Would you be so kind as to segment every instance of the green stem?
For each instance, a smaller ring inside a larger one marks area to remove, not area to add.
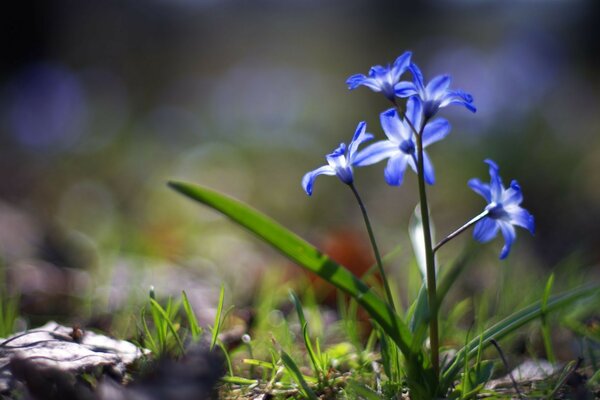
[[[430,313],[429,330],[431,353],[431,363],[435,378],[434,384],[437,389],[439,386],[440,373],[439,358],[439,342],[438,309],[435,264],[434,254],[431,236],[431,230],[429,216],[429,210],[425,183],[424,170],[423,145],[422,136],[424,128],[428,122],[426,118],[417,129],[406,115],[403,119],[407,121],[416,138],[417,144],[417,165],[420,205],[426,256],[426,272],[428,299]],[[394,100],[393,102],[396,107],[399,115],[402,114],[399,104]]]
[[[463,232],[471,226],[479,221],[485,217],[489,214],[489,210],[484,210],[484,211],[466,223],[458,229],[453,232],[447,236],[437,244],[433,249],[434,253],[445,244]]]
[[[353,183],[350,183],[349,186],[354,194],[361,210],[371,243],[376,260],[377,265],[382,279],[386,295],[387,301],[395,313],[396,311],[391,290],[384,270],[382,261],[371,225],[366,208],[356,188]]]
[[[420,202],[421,215],[423,228],[426,258],[426,268],[427,282],[428,300],[430,311],[430,332],[431,363],[436,379],[435,386],[437,386],[439,378],[439,342],[438,319],[438,309],[436,287],[435,262],[432,244],[428,204],[425,183],[422,132],[422,128],[416,137],[417,143],[417,161],[418,179]]]

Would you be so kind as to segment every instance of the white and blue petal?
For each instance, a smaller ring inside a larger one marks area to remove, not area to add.
[[[433,143],[434,143],[443,139],[448,135],[451,129],[450,123],[446,120],[442,118],[438,118],[428,123],[425,127],[423,131],[423,146],[426,147]]]
[[[432,79],[427,85],[425,91],[427,100],[441,100],[444,96],[447,91],[451,81],[450,75],[441,75]]]
[[[411,71],[416,88],[420,95],[424,95],[425,90],[424,79],[423,75],[421,71],[418,66],[414,63],[411,63],[409,67],[410,72]]]
[[[398,82],[401,76],[409,67],[412,54],[410,51],[406,51],[396,59],[393,65],[391,72],[393,83]]]
[[[510,251],[512,244],[516,237],[516,233],[514,228],[509,222],[503,221],[498,221],[498,224],[503,235],[505,242],[500,255],[500,259],[505,259],[508,255]]]
[[[349,164],[353,164],[353,162],[356,152],[361,144],[374,138],[372,134],[366,132],[366,122],[363,121],[358,124],[353,137],[348,147],[348,154],[347,156]]]
[[[415,129],[419,132],[421,128],[423,110],[423,106],[421,101],[416,97],[412,97],[407,100],[406,106],[406,111],[405,115],[412,124]],[[411,132],[408,137],[412,136],[412,127],[408,126]]]
[[[394,87],[395,95],[402,98],[410,97],[418,94],[418,90],[416,86],[413,82],[405,81],[399,81]]]
[[[349,77],[346,82],[348,86],[349,90],[353,90],[362,85],[366,86],[377,92],[381,90],[374,79],[368,77],[363,74],[356,74]]]
[[[509,218],[509,222],[514,225],[522,227],[530,231],[531,235],[535,233],[535,221],[533,216],[525,209],[521,207],[517,206],[509,206],[504,208]]]
[[[399,186],[402,184],[404,175],[409,158],[406,154],[400,153],[389,159],[388,163],[384,171],[384,176],[387,183],[392,186]]]
[[[407,136],[406,129],[401,121],[395,108],[392,108],[387,110],[380,114],[380,119],[381,125],[383,130],[386,135],[391,141],[399,143],[410,138],[410,135]]]
[[[470,111],[474,113],[476,112],[476,107],[472,105],[473,97],[469,94],[463,91],[459,90],[448,90],[441,100],[439,108],[442,108],[454,104],[461,105],[465,107]]]
[[[494,238],[497,234],[499,227],[497,222],[493,219],[488,217],[484,217],[483,219],[476,223],[473,233],[474,239],[482,243],[488,242]]]
[[[499,168],[495,162],[491,159],[487,159],[483,161],[489,165],[490,185],[491,201],[496,202],[496,203],[501,202],[501,200],[503,189],[501,178],[499,174]]]
[[[303,176],[302,181],[302,186],[307,194],[310,196],[312,195],[313,187],[315,178],[320,175],[336,175],[336,171],[329,165],[325,165],[307,173]]]
[[[423,152],[424,172],[425,182],[426,180],[427,184],[432,185],[435,183],[435,177],[434,168],[432,163],[429,157],[426,152]]]
[[[398,144],[388,140],[384,140],[372,144],[366,147],[357,153],[355,155],[352,165],[359,166],[366,166],[374,164],[392,156],[400,152]]]
[[[509,188],[503,192],[502,198],[501,200],[505,207],[508,205],[518,205],[522,202],[523,198],[521,188],[517,181],[513,180]]]
[[[481,195],[489,204],[491,201],[491,192],[490,185],[486,183],[480,182],[482,181],[476,178],[473,178],[468,181],[468,186],[474,191],[478,194]]]

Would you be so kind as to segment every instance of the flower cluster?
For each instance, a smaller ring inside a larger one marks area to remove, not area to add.
[[[343,143],[325,158],[328,164],[307,173],[302,180],[302,185],[307,194],[311,196],[315,179],[318,175],[337,175],[342,182],[354,188],[353,168],[371,165],[387,159],[384,176],[389,185],[400,186],[403,182],[405,172],[408,166],[419,175],[419,165],[425,182],[431,186],[436,182],[433,164],[424,148],[443,139],[450,133],[451,126],[447,119],[435,117],[441,109],[451,105],[460,105],[472,112],[476,112],[472,96],[464,91],[450,88],[451,80],[450,75],[438,75],[426,83],[420,68],[411,59],[412,53],[407,51],[396,59],[392,65],[372,67],[367,75],[359,74],[350,76],[346,82],[351,91],[362,85],[385,96],[394,106],[380,114],[380,123],[386,139],[375,142],[359,151],[360,144],[373,139],[373,135],[366,133],[366,122],[360,122],[348,147]],[[475,179],[468,182],[470,187],[485,198],[488,204],[478,219],[471,220],[468,225],[475,224],[474,238],[482,243],[493,239],[500,230],[506,240],[500,255],[501,260],[507,257],[515,237],[515,226],[520,226],[534,233],[534,220],[530,213],[519,206],[522,200],[521,188],[514,180],[508,189],[504,189],[495,162],[486,160],[490,167],[491,183],[487,185]],[[412,75],[412,80],[401,80],[407,71]],[[405,110],[403,113],[399,101],[405,99]]]

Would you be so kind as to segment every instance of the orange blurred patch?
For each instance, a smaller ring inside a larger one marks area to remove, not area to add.
[[[353,229],[347,228],[328,232],[322,241],[318,246],[321,250],[335,261],[349,269],[355,276],[360,277],[367,272],[374,262],[374,258],[366,236]],[[335,307],[336,303],[336,291],[334,287],[312,272],[306,272],[318,298],[323,303]]]

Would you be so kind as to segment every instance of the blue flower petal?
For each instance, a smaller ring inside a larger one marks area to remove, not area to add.
[[[384,176],[387,183],[392,186],[400,186],[402,183],[404,174],[409,157],[409,156],[402,153],[397,155],[390,158],[386,167],[384,171]]]
[[[386,75],[389,71],[389,69],[380,65],[376,65],[372,67],[371,67],[369,71],[368,76],[374,78],[378,78]]]
[[[427,153],[423,152],[423,168],[425,171],[425,181],[429,185],[433,185],[435,182],[435,172],[433,168],[433,164]]]
[[[503,190],[503,187],[500,175],[499,174],[499,168],[495,162],[489,158],[484,161],[489,165],[489,173],[491,178],[490,183],[491,201],[496,202],[501,202],[501,198]]]
[[[449,75],[441,75],[434,78],[427,84],[426,89],[426,95],[428,100],[441,100],[446,92],[451,82],[451,79]]]
[[[423,131],[423,146],[426,147],[433,143],[443,139],[448,135],[451,129],[451,125],[446,119],[438,118],[428,123],[425,127]]]
[[[392,78],[393,82],[398,82],[402,74],[406,71],[410,64],[410,60],[413,52],[406,51],[396,59],[393,65],[391,73],[392,73]]]
[[[363,74],[357,74],[350,76],[346,81],[349,90],[353,90],[360,86],[364,84],[365,80],[369,79]]]
[[[407,100],[406,106],[406,114],[405,112],[406,118],[410,121],[417,132],[419,132],[421,128],[422,118],[423,109],[421,101],[416,97],[412,97]],[[412,128],[409,127],[412,133]]]
[[[501,250],[500,259],[505,259],[508,255],[510,251],[512,244],[516,237],[516,233],[514,227],[509,223],[505,221],[498,221],[498,224],[503,235],[504,236],[505,244]]]
[[[427,184],[432,185],[435,183],[435,177],[434,168],[432,163],[427,153],[423,151],[424,170],[425,182],[426,180]]]
[[[302,186],[307,194],[310,196],[312,195],[314,181],[317,176],[322,175],[336,175],[335,171],[330,165],[325,165],[307,173],[303,176],[302,181]]]
[[[424,82],[424,78],[422,73],[418,66],[414,63],[410,64],[409,69],[412,73],[415,85],[420,94],[424,94],[425,89]]]
[[[510,205],[518,205],[522,202],[523,198],[522,192],[520,186],[516,180],[512,180],[510,188],[505,191],[502,196],[502,202],[505,206]]]
[[[524,228],[530,231],[531,235],[535,233],[535,221],[533,216],[525,209],[516,205],[511,207],[505,207],[505,210],[508,215],[510,219],[510,223]]]
[[[476,108],[472,104],[473,100],[473,96],[461,90],[448,90],[441,100],[440,107],[445,107],[453,104],[462,105],[472,112],[476,113]]]
[[[474,191],[478,194],[485,198],[485,199],[489,204],[491,201],[491,196],[490,185],[486,183],[481,182],[479,179],[473,178],[468,181],[468,186]]]
[[[473,233],[473,237],[478,241],[482,243],[488,242],[493,239],[496,235],[499,227],[497,221],[491,218],[486,217],[476,223]]]
[[[402,81],[397,83],[394,87],[395,92],[396,96],[403,98],[409,97],[418,94],[417,88],[416,86],[413,82],[403,81]]]
[[[384,140],[372,144],[357,153],[352,164],[356,166],[365,166],[374,164],[399,152],[398,145],[388,140]]]
[[[395,108],[391,108],[381,113],[380,118],[381,125],[387,137],[392,141],[399,143],[410,138],[410,134],[408,136]]]
[[[374,138],[372,134],[366,132],[366,122],[363,121],[358,124],[354,135],[348,147],[348,163],[352,165],[354,160],[356,151],[361,144]]]

